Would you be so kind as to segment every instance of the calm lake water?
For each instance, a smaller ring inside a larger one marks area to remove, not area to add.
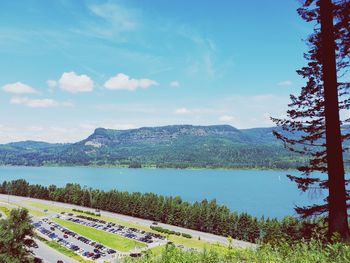
[[[187,170],[165,169],[136,169],[69,167],[0,167],[0,181],[17,179],[22,178],[31,183],[46,185],[54,184],[62,187],[69,182],[77,183],[81,185],[105,190],[114,189],[123,190],[131,192],[151,192],[168,196],[180,196],[187,201],[197,201],[216,198],[217,202],[228,206],[232,211],[247,212],[255,216],[276,217],[280,218],[287,215],[294,215],[293,206],[316,203],[325,196],[319,194],[315,196],[300,193],[295,184],[286,177],[286,173],[293,173],[293,171],[228,170]]]

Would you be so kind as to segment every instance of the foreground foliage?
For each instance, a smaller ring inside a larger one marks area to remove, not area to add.
[[[33,228],[31,224],[29,215],[27,209],[13,209],[10,213],[8,218],[0,220],[0,262],[5,263],[26,263],[33,262],[33,259],[31,249],[35,243],[33,239],[34,233]]]
[[[160,255],[146,254],[144,257],[136,259],[127,258],[123,261],[126,263],[137,263],[141,262],[148,263],[225,263],[240,263],[244,262],[255,263],[273,262],[274,263],[282,263],[286,262],[291,263],[316,263],[333,263],[350,262],[350,247],[342,243],[324,244],[319,240],[313,239],[308,242],[300,241],[296,243],[280,242],[279,244],[271,245],[261,245],[257,250],[249,249],[244,249],[230,248],[224,252],[220,252],[213,250],[199,252],[191,251],[184,251],[173,246],[167,246]]]

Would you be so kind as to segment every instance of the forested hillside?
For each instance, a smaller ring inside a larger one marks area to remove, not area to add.
[[[26,165],[31,166],[54,165],[66,165],[70,166],[77,165],[122,166],[137,168],[149,166],[158,167],[187,168],[191,167],[198,168],[279,168],[283,169],[294,168],[305,160],[305,158],[289,152],[272,136],[272,128],[260,128],[240,130],[228,125],[204,126],[180,125],[144,128],[126,130],[96,129],[94,133],[84,140],[71,144],[52,144],[41,142],[26,141],[0,145],[0,165]]]

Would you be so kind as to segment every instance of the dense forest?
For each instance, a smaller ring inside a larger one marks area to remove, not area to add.
[[[289,169],[305,163],[305,158],[290,152],[272,135],[272,128],[260,128],[240,130],[228,125],[203,126],[181,125],[174,125],[161,127],[143,128],[127,130],[114,130],[99,128],[88,138],[79,142],[71,144],[52,144],[41,142],[25,141],[0,145],[0,165],[17,165],[36,166],[53,165],[72,166],[76,165],[113,166],[122,166],[134,168],[147,167],[170,168],[250,168]]]
[[[55,201],[79,205],[146,219],[225,236],[229,236],[233,238],[251,242],[258,242],[271,243],[276,242],[282,239],[290,241],[304,239],[311,239],[314,232],[322,235],[326,231],[326,227],[322,218],[312,221],[300,220],[293,217],[286,217],[282,220],[261,218],[259,219],[246,213],[241,213],[231,212],[226,206],[217,204],[215,200],[208,201],[206,199],[200,202],[189,203],[184,201],[179,197],[167,197],[158,195],[151,193],[136,193],[121,192],[116,190],[106,191],[83,188],[78,184],[67,184],[65,187],[32,185],[21,179],[9,182],[5,181],[0,185],[0,193],[36,198]]]

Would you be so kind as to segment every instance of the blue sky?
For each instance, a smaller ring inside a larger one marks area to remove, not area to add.
[[[191,1],[137,0],[118,1],[66,0],[55,1],[39,0],[13,0],[0,2],[0,143],[29,139],[56,142],[70,142],[82,139],[88,135],[97,127],[121,129],[174,124],[196,124],[201,125],[228,124],[241,128],[272,126],[268,116],[282,116],[285,112],[289,93],[296,93],[304,81],[294,72],[305,63],[302,54],[307,48],[303,40],[312,29],[298,17],[296,10],[299,4],[297,0],[232,1],[195,0]]]

